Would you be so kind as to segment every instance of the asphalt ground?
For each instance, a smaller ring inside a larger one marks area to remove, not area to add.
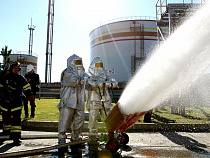
[[[85,143],[83,147],[73,151],[73,146],[69,147],[68,152],[60,155],[58,154],[58,150],[52,150],[42,153],[35,154],[31,155],[23,155],[17,157],[34,157],[32,158],[41,157],[99,157],[104,154],[108,157],[156,157],[210,157],[210,132],[137,132],[128,132],[129,139],[129,143],[121,148],[118,152],[114,154],[109,152],[104,149],[105,145],[103,142],[92,145]],[[37,149],[52,146],[57,144],[57,132],[26,131],[22,131],[22,144],[19,146],[14,146],[11,140],[4,140],[0,139],[0,157],[4,157],[8,153],[20,153],[23,151],[29,150],[33,151]],[[84,139],[88,137],[83,136]],[[66,142],[70,141],[68,138]]]
[[[10,157],[12,156],[7,154],[18,157],[34,157],[32,158],[41,157],[83,157],[87,158],[92,157],[103,157],[103,154],[108,154],[108,157],[210,157],[210,123],[202,124],[182,124],[172,123],[166,124],[144,123],[136,123],[130,128],[126,132],[130,138],[129,143],[125,146],[121,147],[116,154],[111,153],[105,149],[106,144],[104,141],[91,144],[89,142],[78,148],[73,146],[68,146],[68,152],[58,152],[58,149],[50,149],[58,144],[57,137],[58,121],[52,121],[41,122],[37,121],[29,120],[22,122],[22,144],[19,146],[14,146],[12,140],[8,140],[8,137],[3,139],[4,138],[0,137],[0,157]],[[88,122],[85,122],[83,129],[83,138],[90,138],[86,136],[88,131]],[[103,132],[103,128],[105,127],[103,123],[99,123],[98,126],[100,132]],[[36,152],[44,148],[51,148],[42,152]],[[32,151],[34,154],[28,154],[28,151]],[[67,142],[70,142],[70,139],[67,139]],[[27,154],[24,154],[26,150]]]

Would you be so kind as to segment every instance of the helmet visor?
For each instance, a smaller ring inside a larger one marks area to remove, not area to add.
[[[75,60],[75,65],[82,65],[82,60]]]
[[[103,63],[95,63],[95,67],[98,68],[103,67]]]

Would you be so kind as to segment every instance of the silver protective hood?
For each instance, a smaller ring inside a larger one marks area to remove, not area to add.
[[[95,67],[95,64],[98,63],[103,63],[102,59],[99,57],[95,57],[91,63],[88,70],[88,75],[91,76],[106,76],[106,72],[104,67],[98,68]]]
[[[72,69],[75,70],[75,68],[80,67],[80,68],[83,67],[83,63],[80,64],[82,65],[76,65],[76,60],[81,60],[82,62],[82,58],[78,56],[75,54],[74,54],[68,58],[67,61],[67,69],[72,70]]]
[[[82,58],[78,56],[75,54],[74,54],[68,58],[67,61],[67,69],[71,71],[76,73],[78,75],[76,76],[82,77],[83,77],[83,76],[85,72],[85,70],[83,66]],[[76,61],[80,61],[82,62],[78,65]]]

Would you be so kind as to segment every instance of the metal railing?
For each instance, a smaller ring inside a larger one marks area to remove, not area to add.
[[[28,51],[18,51],[14,50],[14,52],[13,50],[11,54],[16,54],[29,55]],[[32,53],[32,56],[38,57],[39,56],[35,53]]]
[[[161,16],[161,14],[165,12],[167,4],[170,3],[178,3],[187,4],[192,3],[190,4],[197,3],[201,3],[201,4],[206,2],[206,0],[157,0],[156,5],[156,20],[159,20],[159,16]]]
[[[156,20],[155,17],[151,16],[131,16],[127,17],[122,17],[109,20],[100,22],[100,23],[92,27],[94,28],[90,29],[92,30],[96,29],[96,28],[101,26],[107,24],[120,21],[133,20]]]

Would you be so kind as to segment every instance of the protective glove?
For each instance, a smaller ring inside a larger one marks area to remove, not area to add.
[[[82,85],[83,85],[85,81],[84,77],[82,77],[80,82],[81,84]]]
[[[98,84],[99,87],[103,87],[104,83],[99,81]]]
[[[89,82],[87,83],[93,87],[97,87],[97,86],[96,82],[92,80],[88,80],[87,82]]]
[[[105,86],[108,88],[112,87],[111,86],[111,84],[109,80],[105,81]]]
[[[114,88],[120,88],[118,86],[118,82],[114,79],[112,77],[111,82],[111,86]]]
[[[34,101],[35,100],[34,96],[29,96],[28,99],[30,101]]]
[[[78,85],[83,85],[84,83],[84,77],[81,78],[81,76],[78,80]]]

